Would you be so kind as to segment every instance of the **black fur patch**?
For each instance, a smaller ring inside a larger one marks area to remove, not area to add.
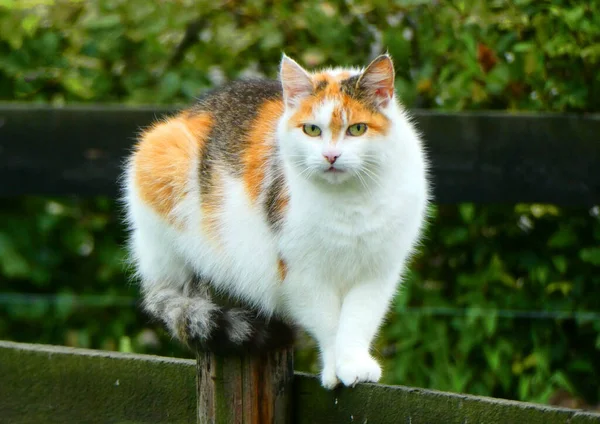
[[[260,108],[266,101],[282,99],[282,89],[280,81],[260,79],[247,79],[234,81],[210,91],[201,96],[195,106],[191,109],[190,113],[209,113],[213,119],[213,124],[202,152],[200,171],[200,184],[202,193],[208,192],[211,186],[210,179],[214,162],[224,163],[228,172],[240,177],[243,169],[242,156],[249,129]]]
[[[264,205],[264,209],[267,217],[267,221],[273,230],[279,230],[283,219],[282,211],[280,207],[281,203],[286,201],[285,196],[287,196],[286,184],[282,169],[278,166],[274,166],[273,169],[275,176],[268,187]]]
[[[357,86],[358,81],[360,76],[356,75],[349,78],[345,79],[340,82],[341,91],[351,97],[355,98],[359,98],[359,90]]]
[[[318,82],[315,88],[315,93],[317,93],[325,89],[328,85],[328,81],[326,80],[322,80]]]
[[[206,338],[200,339],[191,337],[187,339],[187,346],[196,351],[211,352],[221,356],[251,354],[256,354],[292,345],[295,339],[295,328],[276,317],[272,317],[268,320],[242,303],[222,294],[218,294],[212,289],[208,278],[197,277],[189,281],[186,287],[187,295],[208,298],[221,307],[213,312],[210,320],[213,324],[212,331]],[[229,335],[236,318],[232,320],[231,315],[243,315],[251,330],[245,339],[240,343],[231,339]],[[195,324],[188,322],[188,327]]]
[[[229,336],[231,321],[227,319],[228,309],[221,309],[214,314],[213,321],[216,325],[207,340],[189,340],[189,346],[198,351],[211,352],[221,356],[252,354],[259,354],[264,352],[289,346],[294,343],[295,335],[294,329],[283,321],[273,317],[268,320],[261,316],[257,313],[248,311],[248,315],[251,317],[248,321],[252,329],[248,337],[240,343],[232,340]]]

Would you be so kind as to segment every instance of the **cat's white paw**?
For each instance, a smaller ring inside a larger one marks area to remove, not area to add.
[[[322,370],[321,375],[321,385],[326,389],[330,390],[336,387],[340,382],[336,374],[335,366],[327,366]]]
[[[337,376],[345,386],[353,386],[361,382],[378,382],[382,373],[381,368],[377,362],[368,354],[362,354],[364,355],[350,356],[339,360],[337,366]]]

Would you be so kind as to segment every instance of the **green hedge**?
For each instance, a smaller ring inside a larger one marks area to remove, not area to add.
[[[56,104],[90,102],[163,104],[186,103],[221,80],[251,74],[275,76],[282,49],[308,66],[365,63],[372,55],[386,49],[393,55],[398,73],[397,90],[408,107],[453,109],[499,109],[578,112],[600,111],[600,6],[599,2],[541,1],[406,1],[393,5],[385,1],[278,2],[254,0],[244,2],[193,0],[154,3],[141,0],[62,1],[58,0],[0,0],[0,99]],[[465,205],[437,207],[421,254],[417,258],[376,346],[386,365],[385,382],[524,400],[546,402],[560,389],[593,403],[600,399],[600,316],[586,313],[600,310],[598,293],[600,256],[600,209],[567,209],[546,205]],[[130,302],[138,294],[135,286],[127,282],[123,265],[123,230],[117,205],[109,199],[0,199],[0,338],[16,340],[183,356],[188,356]],[[314,371],[314,350],[298,349],[298,368]],[[568,312],[557,316],[552,311]]]

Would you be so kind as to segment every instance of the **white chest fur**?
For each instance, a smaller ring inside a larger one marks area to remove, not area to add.
[[[391,180],[386,186],[374,188],[375,192],[351,193],[326,193],[307,187],[295,187],[288,216],[281,235],[279,248],[290,269],[310,276],[323,284],[331,284],[344,291],[357,283],[385,278],[395,273],[399,274],[403,262],[418,235],[426,201],[424,191],[406,191],[403,184]],[[415,186],[421,185],[415,181]]]

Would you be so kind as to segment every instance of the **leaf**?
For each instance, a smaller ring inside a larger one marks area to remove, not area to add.
[[[55,311],[56,316],[61,320],[65,320],[74,310],[75,306],[75,302],[74,295],[69,292],[58,293],[57,295]]]
[[[110,15],[98,16],[94,16],[90,15],[82,21],[84,27],[90,30],[103,30],[112,28],[117,27],[121,25],[121,16],[117,14],[108,14]]]
[[[546,291],[549,295],[555,292],[560,292],[565,296],[569,295],[573,288],[573,284],[571,282],[567,281],[562,281],[558,282],[555,282],[551,283],[546,286]]]
[[[585,59],[589,59],[592,63],[596,63],[600,57],[600,43],[596,43],[596,44],[591,45],[581,49],[580,55],[585,61]]]
[[[450,246],[454,246],[463,243],[467,241],[469,237],[469,233],[467,228],[463,227],[456,227],[452,228],[442,229],[442,236],[446,245]]]
[[[94,94],[89,84],[90,81],[79,75],[73,72],[72,71],[69,75],[62,80],[62,84],[65,88],[65,89],[78,97],[85,99],[89,99],[93,97]]]
[[[524,376],[519,379],[518,394],[519,392],[519,399],[523,400],[529,398],[529,396],[531,385],[531,380],[528,376]]]
[[[475,208],[474,204],[470,203],[463,203],[459,205],[459,210],[462,218],[465,223],[470,223],[473,221],[475,214]]]
[[[133,351],[132,345],[131,338],[127,336],[121,336],[119,340],[119,352],[128,353],[132,353]]]
[[[552,261],[555,267],[560,273],[564,274],[567,270],[568,266],[568,262],[567,258],[563,255],[556,255],[552,257]]]
[[[587,248],[583,248],[579,253],[579,256],[581,260],[585,262],[590,263],[595,266],[600,266],[600,247],[591,247]]]
[[[7,236],[0,234],[0,267],[4,275],[9,278],[26,278],[32,270],[26,258],[16,250],[13,241]]]
[[[512,49],[515,52],[521,53],[530,51],[535,48],[535,46],[533,42],[519,42],[514,45]]]
[[[559,248],[571,246],[578,244],[578,237],[576,232],[571,229],[567,227],[562,227],[554,233],[551,237],[548,242],[548,246],[554,248]]]
[[[35,33],[38,27],[41,18],[39,15],[33,14],[28,14],[21,22],[21,26],[23,29],[26,35],[30,37]]]
[[[158,93],[160,98],[165,99],[173,97],[180,88],[181,86],[181,79],[178,73],[170,71],[166,73],[164,77],[162,77],[160,82],[159,87]]]

